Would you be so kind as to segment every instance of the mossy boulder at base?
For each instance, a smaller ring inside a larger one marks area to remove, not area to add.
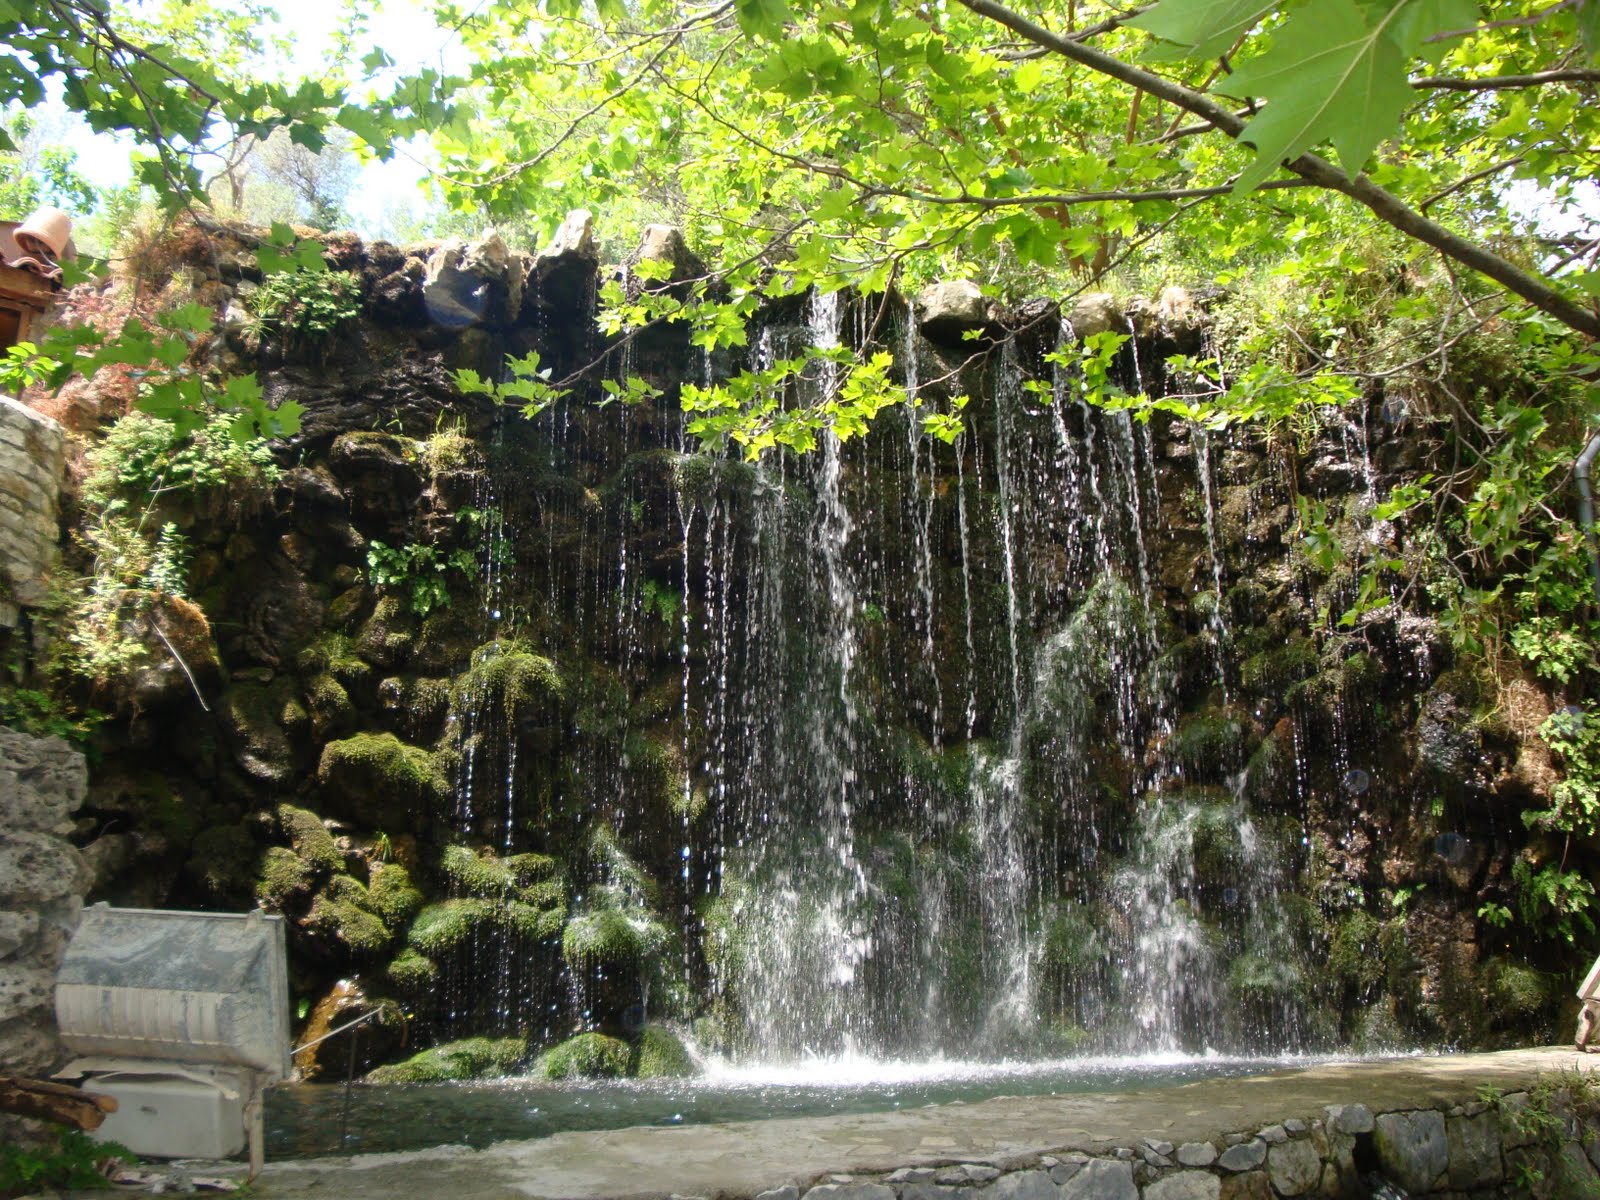
[[[503,1076],[515,1070],[527,1053],[526,1040],[517,1037],[494,1039],[479,1036],[445,1044],[424,1051],[404,1061],[377,1068],[367,1076],[368,1082],[383,1084],[436,1082]]]
[[[615,908],[607,908],[585,913],[575,918],[567,925],[562,938],[563,955],[568,963],[576,967],[603,964],[609,966],[639,966],[660,950],[665,940],[665,928],[645,910],[627,911]]]
[[[391,733],[364,733],[325,745],[317,770],[327,810],[369,828],[420,830],[449,794],[449,784],[434,755],[427,750],[402,742]]]
[[[313,871],[302,858],[286,847],[275,846],[267,849],[259,862],[255,882],[255,894],[258,901],[270,908],[280,911],[293,901],[309,894],[315,877]]]
[[[534,1063],[533,1074],[552,1080],[576,1078],[622,1078],[629,1075],[633,1057],[633,1048],[623,1040],[598,1033],[584,1033],[567,1040],[541,1055]]]
[[[691,1076],[697,1073],[694,1064],[683,1041],[667,1027],[649,1023],[643,1030],[636,1047],[634,1074],[640,1078],[678,1078]]]

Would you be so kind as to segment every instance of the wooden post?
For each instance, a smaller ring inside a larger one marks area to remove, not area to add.
[[[71,1126],[86,1131],[99,1128],[107,1114],[117,1110],[118,1104],[113,1097],[88,1092],[72,1086],[22,1077],[0,1075],[0,1111]]]

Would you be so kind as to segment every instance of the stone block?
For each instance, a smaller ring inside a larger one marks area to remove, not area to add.
[[[1274,1124],[1261,1129],[1256,1135],[1270,1146],[1282,1144],[1288,1141],[1289,1133],[1282,1124]]]
[[[1529,1098],[1526,1092],[1518,1092],[1502,1095],[1499,1104],[1502,1150],[1518,1149],[1535,1143],[1538,1139],[1529,1117]]]
[[[852,1182],[823,1184],[809,1189],[805,1194],[806,1200],[897,1200],[894,1190],[886,1185],[873,1183]]]
[[[88,872],[81,856],[71,845],[51,835],[39,833],[15,833],[0,842],[0,903],[8,906],[31,905],[72,895],[81,895],[86,888]]]
[[[1502,1180],[1500,1121],[1495,1113],[1485,1112],[1480,1115],[1452,1117],[1445,1123],[1448,1148],[1448,1182],[1452,1189],[1469,1190],[1494,1186]]]
[[[10,965],[0,976],[0,1023],[45,1013],[46,1019],[53,1019],[55,964]]]
[[[1170,1141],[1148,1138],[1143,1139],[1145,1146],[1158,1155],[1169,1156],[1174,1153],[1174,1145]]]
[[[1144,1200],[1219,1200],[1221,1193],[1221,1180],[1209,1172],[1201,1170],[1184,1170],[1161,1177],[1144,1189]]]
[[[1079,1173],[1083,1168],[1085,1164],[1081,1162],[1064,1162],[1050,1168],[1050,1174],[1052,1181],[1058,1185],[1062,1185]]]
[[[1138,1200],[1139,1193],[1134,1181],[1132,1165],[1127,1162],[1096,1159],[1084,1164],[1082,1169],[1059,1189],[1059,1200]]]
[[[1219,1200],[1275,1200],[1268,1175],[1265,1171],[1250,1171],[1224,1177],[1220,1180]]]
[[[1234,1172],[1243,1172],[1258,1169],[1265,1164],[1267,1152],[1267,1144],[1257,1138],[1229,1147],[1218,1159],[1219,1164],[1226,1170]]]
[[[967,1180],[976,1183],[986,1183],[996,1180],[1002,1174],[997,1168],[984,1164],[963,1164],[961,1169]]]
[[[36,1077],[45,1075],[57,1063],[59,1051],[53,1020],[40,1020],[35,1016],[0,1021],[0,1073],[17,1074]]]
[[[1045,1170],[1026,1170],[1002,1175],[981,1193],[992,1200],[1057,1200],[1058,1189]]]
[[[29,910],[0,910],[0,962],[30,953],[40,928],[40,919],[36,912]]]
[[[1363,1104],[1332,1105],[1324,1109],[1328,1129],[1342,1134],[1353,1135],[1372,1132],[1374,1128],[1374,1117],[1369,1108]]]
[[[1268,1173],[1274,1189],[1282,1196],[1293,1197],[1308,1193],[1318,1185],[1322,1174],[1322,1162],[1311,1143],[1304,1139],[1272,1145],[1268,1154]]]
[[[919,1168],[907,1167],[898,1169],[888,1176],[887,1182],[895,1184],[929,1182],[933,1180],[937,1172],[934,1168]]]
[[[901,1200],[954,1200],[958,1197],[969,1195],[969,1189],[938,1184],[933,1182],[920,1181],[903,1184],[900,1189]]]
[[[1202,1167],[1212,1165],[1217,1159],[1216,1147],[1211,1142],[1190,1142],[1179,1146],[1176,1152],[1177,1162],[1188,1167]]]
[[[1449,1150],[1443,1114],[1430,1110],[1381,1114],[1376,1118],[1374,1144],[1385,1173],[1408,1192],[1416,1195],[1430,1191],[1449,1166]]]

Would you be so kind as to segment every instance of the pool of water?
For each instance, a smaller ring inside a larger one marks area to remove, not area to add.
[[[856,1059],[819,1060],[790,1067],[711,1066],[702,1074],[688,1079],[557,1084],[523,1077],[470,1083],[386,1086],[357,1084],[347,1092],[341,1084],[291,1085],[269,1091],[266,1112],[269,1157],[281,1159],[331,1154],[400,1151],[454,1143],[480,1147],[499,1141],[538,1138],[565,1131],[680,1125],[886,1111],[999,1097],[1121,1091],[1166,1087],[1219,1076],[1241,1076],[1335,1060],[1333,1056],[1256,1057],[1171,1054],[1136,1057],[1087,1057],[1027,1063],[908,1062]]]

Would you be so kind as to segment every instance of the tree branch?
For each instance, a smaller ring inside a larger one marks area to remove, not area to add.
[[[1478,78],[1422,77],[1410,81],[1412,88],[1468,92],[1472,91],[1501,90],[1538,87],[1553,83],[1572,82],[1600,82],[1600,70],[1580,68],[1568,68],[1521,75],[1490,76]]]
[[[1398,197],[1361,176],[1353,178],[1321,157],[1307,153],[1283,165],[1307,183],[1341,193],[1360,203],[1393,228],[1495,281],[1508,291],[1590,339],[1600,339],[1600,315],[1576,303],[1547,283],[1479,244],[1468,241],[1409,207]],[[964,7],[1009,29],[1019,35],[1096,72],[1155,95],[1200,118],[1237,141],[1246,123],[1205,95],[1051,31],[994,0],[958,0]]]

